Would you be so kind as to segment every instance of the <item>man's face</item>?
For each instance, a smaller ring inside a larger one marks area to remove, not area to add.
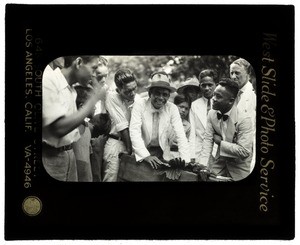
[[[82,58],[81,61],[78,61],[77,66],[77,70],[76,77],[77,75],[77,80],[81,85],[86,86],[91,83],[92,77],[95,76],[96,76],[96,71],[98,67],[99,58],[97,58],[95,57],[88,62],[84,64]]]
[[[167,102],[170,96],[170,91],[168,89],[160,88],[152,88],[150,95],[151,104],[152,104],[154,108],[159,109],[163,107]]]
[[[212,98],[214,90],[215,90],[216,86],[216,85],[212,77],[207,76],[203,78],[202,78],[200,82],[200,86],[203,96],[208,99]]]
[[[96,72],[96,78],[98,82],[99,83],[104,85],[104,84],[106,81],[108,74],[108,67],[104,65],[100,64],[97,69]]]
[[[231,79],[233,79],[238,85],[240,89],[249,81],[249,76],[247,72],[243,66],[239,66],[238,64],[231,64],[230,67],[230,75]]]
[[[234,102],[234,99],[231,93],[226,90],[226,88],[220,85],[218,85],[215,90],[213,94],[213,99],[212,97],[213,102],[212,107],[214,110],[218,110],[222,112],[223,113],[225,113],[230,110]]]
[[[124,84],[122,89],[118,89],[118,91],[121,97],[126,100],[133,101],[135,97],[137,86],[137,85],[136,81],[134,81]]]
[[[180,115],[182,119],[187,119],[187,116],[189,112],[189,104],[187,102],[183,102],[177,105]]]
[[[184,94],[188,96],[191,100],[192,102],[196,100],[198,98],[199,94],[199,92],[197,88],[193,86],[188,86],[190,87],[186,87],[184,90]]]

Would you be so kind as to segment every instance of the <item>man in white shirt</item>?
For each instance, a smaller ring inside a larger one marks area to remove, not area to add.
[[[240,58],[233,62],[230,66],[230,76],[233,80],[233,81],[237,83],[239,87],[239,91],[235,103],[239,110],[250,115],[252,122],[254,126],[253,137],[253,156],[251,166],[251,172],[254,167],[255,163],[256,149],[256,95],[252,83],[250,82],[251,64],[244,59]]]
[[[176,92],[175,88],[170,86],[170,81],[168,75],[163,72],[158,72],[151,75],[152,84],[148,88],[149,98],[142,98],[134,104],[130,125],[130,135],[134,152],[135,153],[136,161],[144,161],[150,164],[155,170],[159,165],[164,164],[161,160],[171,160],[169,139],[171,135],[170,129],[174,130],[178,144],[179,156],[187,162],[190,162],[188,141],[187,141],[178,108],[172,103],[168,101],[171,92]]]
[[[119,168],[119,154],[123,153],[131,155],[132,153],[132,147],[130,138],[129,133],[129,125],[131,114],[131,109],[134,102],[136,93],[137,85],[136,79],[133,73],[128,69],[121,69],[116,72],[114,80],[117,88],[116,91],[111,92],[107,94],[105,105],[111,119],[111,129],[109,134],[104,149],[104,176],[103,181],[108,182],[113,182],[117,181],[118,174]]]
[[[256,95],[254,91],[254,89],[250,81],[250,72],[251,66],[249,62],[244,59],[240,58],[236,60],[230,65],[230,75],[231,79],[238,84],[239,88],[239,92],[237,96],[236,103],[237,107],[244,111],[246,113],[250,113],[253,120],[254,122],[256,119]]]
[[[212,105],[212,100],[213,92],[216,87],[217,79],[217,75],[215,71],[210,69],[202,70],[199,75],[200,87],[203,96],[192,103],[189,118],[191,125],[191,131],[189,140],[191,152],[191,158],[198,162],[199,162],[199,158],[202,150],[202,145],[205,131],[207,123],[207,115]]]
[[[99,56],[68,56],[64,58],[65,63],[63,69],[57,68],[53,71],[50,67],[44,70],[42,81],[43,91],[43,102],[42,121],[43,119],[42,138],[43,145],[42,154],[42,161],[45,168],[49,175],[58,180],[65,181],[78,181],[77,173],[76,162],[72,146],[73,142],[77,141],[80,136],[77,128],[94,108],[95,104],[102,96],[102,89],[97,84],[93,84],[94,89],[94,93],[86,102],[81,109],[77,111],[75,102],[77,94],[72,85],[76,83],[80,83],[84,86],[88,86],[98,66]]]

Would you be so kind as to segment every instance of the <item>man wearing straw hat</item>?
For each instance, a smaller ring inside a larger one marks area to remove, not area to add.
[[[195,101],[196,100],[200,97],[201,93],[199,81],[196,77],[188,77],[187,80],[180,84],[178,88],[177,89],[177,93],[185,96],[190,98],[191,102]]]
[[[136,161],[144,161],[150,164],[155,169],[161,164],[163,159],[167,161],[171,159],[169,142],[170,130],[174,130],[178,143],[180,157],[187,162],[190,161],[188,144],[178,109],[174,104],[168,101],[171,93],[176,91],[176,89],[170,86],[170,81],[168,75],[164,72],[156,72],[151,75],[151,84],[148,89],[149,98],[144,98],[137,102],[133,107],[129,130]]]

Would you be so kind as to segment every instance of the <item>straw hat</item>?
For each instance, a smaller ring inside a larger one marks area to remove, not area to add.
[[[170,84],[170,80],[167,74],[161,73],[154,73],[151,77],[151,83],[149,87],[147,87],[148,92],[150,88],[161,88],[168,89],[171,93],[176,91],[176,88],[172,87]]]
[[[195,77],[189,77],[191,78],[187,78],[187,80],[181,83],[177,89],[177,92],[180,94],[184,92],[184,91],[187,87],[191,87],[195,88],[195,89],[200,91],[200,85],[199,80]]]

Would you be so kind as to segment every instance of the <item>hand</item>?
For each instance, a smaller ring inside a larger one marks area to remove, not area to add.
[[[161,161],[155,156],[149,156],[145,158],[144,157],[144,161],[148,163],[152,166],[153,169],[158,169],[156,168],[160,165],[167,165]]]
[[[198,164],[198,168],[197,170],[199,178],[202,181],[207,181],[210,175],[210,171],[207,166],[201,165],[203,164]]]
[[[97,77],[93,77],[90,85],[94,91],[96,96],[97,96],[97,99],[100,100],[105,101],[106,95],[106,88],[105,84],[101,83],[98,82],[96,78]]]
[[[191,158],[189,165],[193,167],[194,166],[197,164],[196,161],[196,159],[195,158]]]
[[[169,162],[169,165],[174,168],[178,168],[183,169],[185,166],[185,161],[180,158],[173,158],[175,159],[171,159]]]
[[[126,155],[130,155],[127,151],[123,151],[118,154],[118,158],[120,158],[125,154]]]
[[[245,158],[249,156],[250,155],[249,152],[242,147],[239,147],[238,150],[238,154],[243,158]]]
[[[221,141],[222,141],[222,137],[220,135],[216,134],[213,135],[214,142],[218,145],[220,145]]]
[[[199,171],[199,175],[198,175],[201,181],[207,181],[209,177],[210,173],[210,171],[205,169]]]

